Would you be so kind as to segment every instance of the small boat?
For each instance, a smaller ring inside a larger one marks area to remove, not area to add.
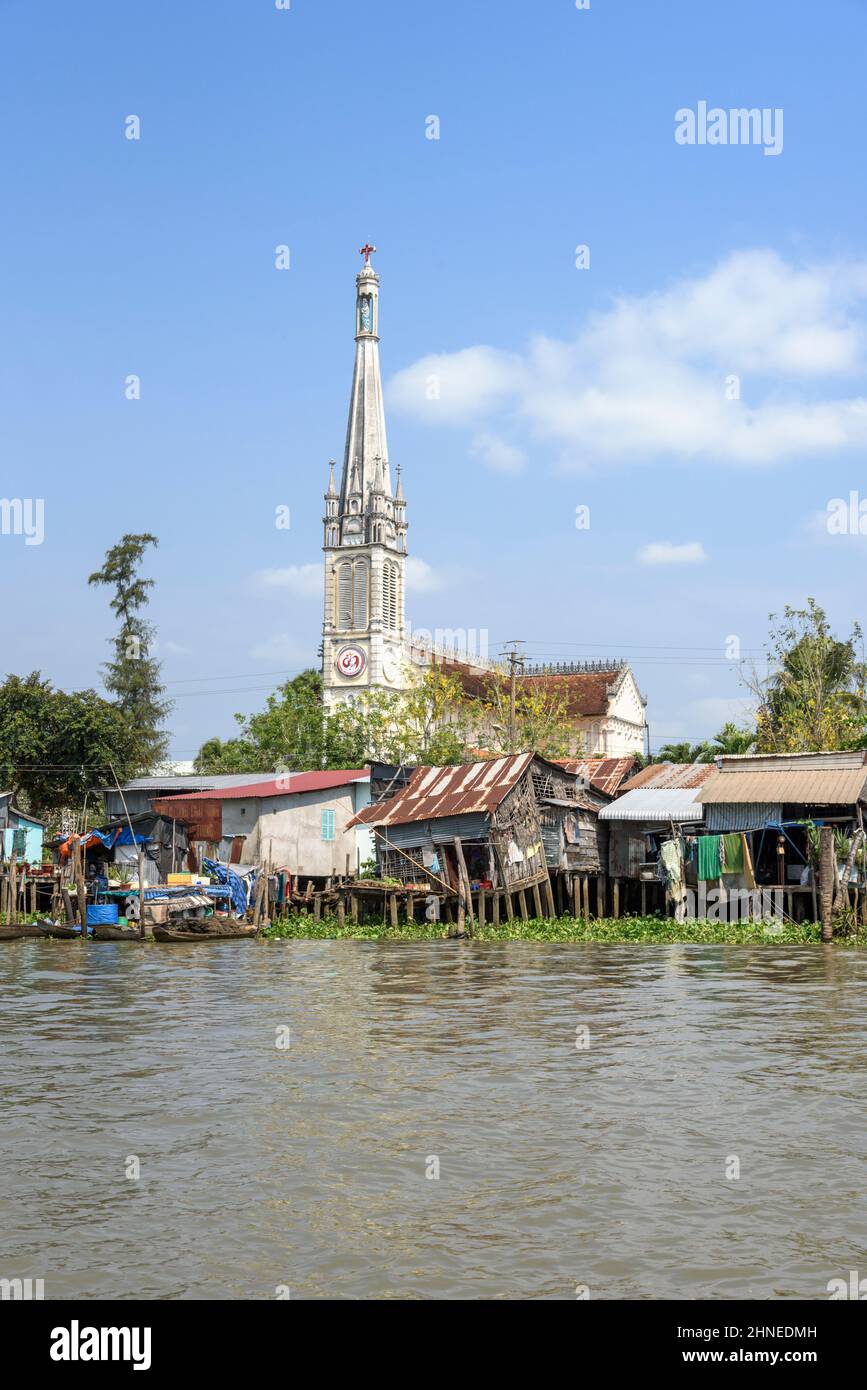
[[[156,941],[177,943],[184,942],[205,942],[219,940],[240,940],[249,939],[257,935],[258,930],[255,926],[242,923],[221,922],[213,925],[209,919],[182,919],[176,923],[168,926],[153,926],[153,936]]]
[[[13,925],[0,926],[0,941],[9,941],[42,935],[38,928],[28,925]]]
[[[119,927],[115,925],[103,924],[95,924],[92,928],[93,939],[100,941],[138,941],[142,939],[137,928],[133,929]]]
[[[38,935],[45,938],[69,940],[74,939],[80,939],[82,929],[63,924],[41,923],[36,926]]]

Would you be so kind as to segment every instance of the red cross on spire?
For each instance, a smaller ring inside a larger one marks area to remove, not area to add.
[[[359,249],[359,253],[363,255],[365,259],[365,265],[370,265],[370,255],[376,252],[377,248],[369,243],[367,243]]]

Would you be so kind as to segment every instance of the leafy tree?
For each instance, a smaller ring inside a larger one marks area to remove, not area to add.
[[[707,741],[694,745],[684,742],[662,745],[654,761],[658,763],[668,762],[686,764],[712,761],[716,752]]]
[[[734,722],[728,721],[714,737],[712,750],[713,756],[744,754],[751,751],[756,741],[756,734],[754,730],[737,726]]]
[[[511,699],[510,684],[508,678],[495,676],[488,681],[481,704],[481,714],[477,736],[486,750],[494,756],[531,750],[551,758],[567,757],[576,751],[576,743],[583,745],[583,740],[576,736],[574,722],[569,715],[567,691],[555,683],[546,686],[518,680],[515,697],[514,738],[511,733]]]
[[[113,782],[110,763],[122,780],[136,772],[137,755],[129,724],[120,710],[91,689],[69,693],[56,690],[37,670],[25,678],[9,675],[0,687],[0,781],[33,815],[48,815],[62,808],[81,805],[86,790]]]
[[[155,581],[140,577],[139,568],[147,547],[158,545],[157,538],[149,533],[129,534],[107,551],[102,568],[89,575],[88,584],[96,586],[107,586],[115,591],[109,605],[121,624],[114,640],[114,659],[104,665],[104,684],[131,728],[137,753],[136,770],[144,774],[156,766],[167,756],[168,738],[163,723],[172,706],[163,699],[160,665],[149,653],[155,627],[141,616]]]
[[[755,667],[746,679],[758,702],[756,750],[762,752],[821,751],[865,746],[867,723],[867,670],[864,663],[862,630],[856,622],[848,639],[840,640],[833,635],[825,612],[812,598],[808,598],[806,609],[785,608],[781,620],[772,614],[766,674],[760,675]]]

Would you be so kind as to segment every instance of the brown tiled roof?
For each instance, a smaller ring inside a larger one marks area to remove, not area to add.
[[[715,765],[711,763],[667,763],[650,764],[622,783],[619,790],[623,793],[642,787],[660,789],[689,789],[701,787],[715,771]]]
[[[561,673],[528,674],[517,677],[519,687],[554,691],[563,695],[568,715],[584,717],[601,716],[607,714],[610,697],[624,673],[625,667],[611,669]],[[496,673],[487,673],[458,658],[439,660],[438,665],[444,674],[458,678],[468,695],[478,698],[485,695],[491,681],[498,678]],[[509,677],[503,674],[498,677],[506,686]]]
[[[593,787],[610,795],[614,795],[636,766],[637,758],[633,755],[616,758],[593,757],[589,758],[557,759],[557,762],[569,772],[590,782]]]

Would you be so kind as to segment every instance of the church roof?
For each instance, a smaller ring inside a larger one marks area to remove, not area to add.
[[[530,688],[556,692],[564,696],[567,713],[571,716],[593,717],[607,715],[611,699],[629,671],[629,666],[612,663],[611,667],[596,668],[595,662],[592,669],[578,670],[532,672],[518,676],[518,689]],[[486,672],[466,661],[456,658],[442,660],[438,664],[443,673],[458,678],[468,696],[481,698],[486,694],[490,681],[497,678],[497,672]],[[499,677],[505,686],[508,682],[509,676],[503,671]]]

